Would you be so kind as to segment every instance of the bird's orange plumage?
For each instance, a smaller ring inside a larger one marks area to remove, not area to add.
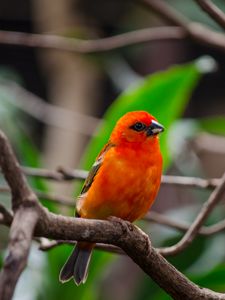
[[[105,219],[110,216],[115,216],[132,222],[146,214],[153,202],[157,194],[160,184],[162,169],[162,158],[159,145],[158,135],[164,128],[158,123],[155,118],[148,113],[143,111],[126,113],[117,123],[110,137],[109,141],[100,153],[95,162],[86,180],[82,191],[77,202],[77,213],[80,217],[84,218]],[[86,273],[82,275],[75,275],[85,271],[78,268],[69,273],[64,265],[64,269],[68,272],[61,272],[61,280],[66,282],[73,274],[77,283],[84,282]],[[80,250],[86,249],[90,254],[92,246],[80,243]],[[89,260],[86,256],[86,266]],[[70,265],[67,260],[67,267]],[[74,260],[72,264],[77,264]]]

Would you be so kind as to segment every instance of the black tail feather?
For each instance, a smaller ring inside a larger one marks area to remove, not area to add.
[[[89,247],[85,247],[80,243],[78,243],[62,268],[60,272],[59,279],[62,283],[68,281],[73,277],[76,284],[78,285],[85,282],[87,277],[88,272],[88,268],[93,248],[93,247],[90,243]]]
[[[86,279],[87,279],[88,271],[89,264],[92,252],[92,248],[88,248],[86,249],[79,249],[79,252],[77,256],[75,265],[74,266],[74,271],[73,275],[75,283],[78,285],[80,285],[80,283],[85,283]]]

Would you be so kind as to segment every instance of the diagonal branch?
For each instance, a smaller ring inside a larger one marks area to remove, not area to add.
[[[219,9],[212,1],[208,0],[195,0],[200,7],[217,23],[224,29],[225,29],[225,15],[222,10]]]
[[[169,227],[181,231],[185,232],[188,231],[191,225],[180,221],[176,221],[171,219],[164,215],[153,211],[150,211],[145,215],[144,220]],[[225,220],[223,220],[209,226],[203,226],[199,229],[198,233],[199,235],[208,236],[225,230]]]
[[[11,190],[12,198],[12,207],[15,211],[19,206],[19,205],[25,201],[34,201],[35,196],[32,191],[29,187],[26,179],[24,175],[20,172],[20,168],[19,164],[14,155],[10,145],[5,135],[0,131],[0,167]]]
[[[211,212],[216,205],[221,199],[225,191],[225,172],[220,183],[220,184],[211,194],[207,202],[205,202],[195,220],[190,227],[181,240],[176,244],[170,247],[168,247],[160,249],[160,253],[165,256],[170,255],[174,255],[186,248],[191,243],[196,236],[205,221],[208,217]]]
[[[189,38],[198,43],[224,51],[225,51],[225,39],[224,34],[214,31],[205,26],[200,23],[195,22],[191,22],[188,18],[177,11],[165,1],[159,0],[139,0],[139,2],[145,5],[145,7],[159,15],[162,19],[167,21],[174,26],[180,26],[185,32]]]

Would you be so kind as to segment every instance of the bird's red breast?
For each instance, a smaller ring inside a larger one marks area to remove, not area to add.
[[[143,216],[150,208],[157,194],[160,184],[162,169],[162,158],[159,145],[158,135],[164,128],[157,122],[155,118],[148,113],[143,111],[126,113],[117,123],[110,137],[109,141],[100,153],[95,162],[84,185],[82,192],[77,203],[77,212],[80,217],[100,219],[104,219],[110,216],[115,216],[129,221],[133,221]]]

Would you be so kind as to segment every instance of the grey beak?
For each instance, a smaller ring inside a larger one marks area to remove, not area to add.
[[[158,122],[153,120],[151,124],[147,129],[147,136],[153,136],[158,134],[164,131],[164,127],[159,123]]]

